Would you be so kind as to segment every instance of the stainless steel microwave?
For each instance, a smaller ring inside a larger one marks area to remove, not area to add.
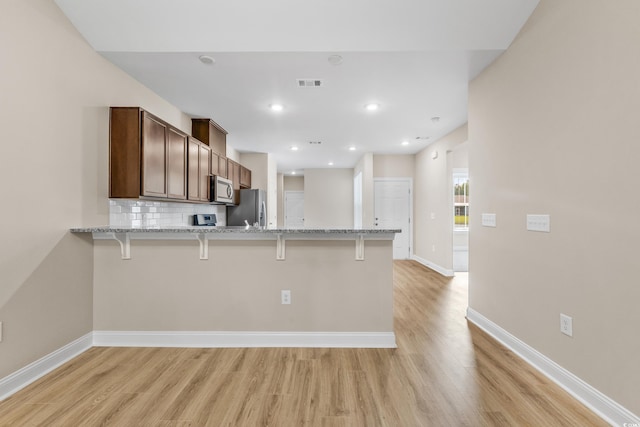
[[[211,176],[210,195],[209,201],[218,203],[233,204],[233,197],[234,193],[232,181],[218,176]]]

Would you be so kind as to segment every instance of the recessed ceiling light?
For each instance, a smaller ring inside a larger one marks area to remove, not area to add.
[[[329,166],[333,166],[334,164],[334,162],[329,162],[328,164]]]
[[[275,104],[270,104],[269,107],[272,111],[274,111],[278,112],[283,110],[284,108],[285,107],[281,104],[273,103]]]
[[[215,63],[215,59],[212,57],[208,55],[203,55],[199,56],[199,59],[203,64],[208,65],[212,65]]]
[[[296,146],[291,146],[290,150],[291,149],[293,151],[298,151],[299,148]]]
[[[406,146],[410,145],[409,144],[409,141],[406,141],[406,140],[402,142],[401,145]]]
[[[365,106],[366,110],[369,111],[375,111],[379,109],[380,105],[376,103],[370,103],[366,105]]]
[[[295,175],[296,173],[296,171],[292,171],[291,174],[291,175]]]
[[[432,123],[436,124],[437,123],[440,121],[440,117],[436,116],[435,116],[431,118]]]
[[[332,65],[336,66],[341,64],[343,62],[343,58],[341,55],[333,54],[328,57],[328,62]]]
[[[351,146],[347,149],[349,149],[349,151],[355,151],[356,149],[356,147],[355,146]]]

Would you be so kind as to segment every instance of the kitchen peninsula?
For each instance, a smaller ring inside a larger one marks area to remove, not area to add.
[[[209,227],[123,228],[106,226],[71,229],[72,233],[91,233],[94,240],[94,340],[97,345],[219,347],[273,346],[320,347],[395,347],[393,328],[393,286],[392,243],[396,230],[366,229],[271,229],[248,227]],[[283,291],[290,291],[289,304],[283,296]]]

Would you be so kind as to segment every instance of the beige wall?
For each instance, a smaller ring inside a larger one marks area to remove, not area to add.
[[[251,182],[253,189],[261,189],[267,191],[268,187],[269,174],[268,173],[268,163],[269,154],[265,153],[241,153],[239,160],[240,163],[252,171]]]
[[[304,209],[305,227],[314,228],[334,227],[353,228],[354,210],[353,187],[353,169],[305,169],[304,190],[305,194]]]
[[[226,149],[226,157],[238,163],[241,163],[241,153],[234,149],[233,146],[228,143],[227,142]],[[189,130],[189,134],[191,132],[190,128]]]
[[[414,177],[415,163],[415,155],[385,155],[373,154],[373,178],[403,178],[407,177],[412,178]]]
[[[1,64],[0,93],[0,121],[4,133],[0,145],[0,177],[3,207],[0,211],[0,233],[3,243],[0,247],[0,319],[3,323],[3,340],[0,344],[0,378],[67,344],[92,330],[92,251],[90,241],[68,234],[69,227],[108,224],[108,105],[140,105],[189,133],[190,119],[93,51],[54,4],[48,0],[4,0],[0,9],[0,59]]]
[[[640,414],[638,354],[640,349],[638,337],[640,289],[637,279],[639,224],[635,217],[640,210],[640,199],[635,195],[640,155],[640,83],[640,24],[640,2],[633,0],[606,1],[602,0],[543,0],[508,51],[471,83],[469,99],[469,129],[471,188],[470,275],[470,307],[636,414]],[[524,231],[526,213],[551,214],[551,234]],[[559,313],[573,316],[573,338],[566,337],[559,332]],[[497,228],[479,227],[481,212],[497,213]]]
[[[453,249],[452,245],[453,233],[451,168],[447,161],[448,157],[447,153],[467,140],[467,126],[463,125],[439,140],[431,144],[415,156],[414,203],[414,255],[432,264],[450,272],[453,268]],[[433,152],[438,152],[437,158],[433,159]]]
[[[304,191],[305,183],[304,176],[284,176],[284,191]]]
[[[266,192],[267,196],[268,226],[275,226],[277,223],[278,214],[277,169],[276,162],[272,155],[267,153],[240,153],[238,162],[252,171],[252,188],[257,189],[261,189]]]
[[[132,241],[131,260],[121,261],[119,247],[116,241],[95,241],[95,329],[123,331],[288,331],[311,332],[393,332],[393,316],[392,241],[365,241],[365,261],[354,261],[355,245],[354,240],[314,241],[286,241],[286,261],[276,261],[276,241],[209,241],[209,261],[199,260],[197,241]],[[291,289],[291,305],[281,305],[280,294],[281,289]],[[238,259],[246,260],[245,269],[238,265]]]

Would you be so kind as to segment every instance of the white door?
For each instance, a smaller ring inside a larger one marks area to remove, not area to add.
[[[406,259],[410,258],[411,230],[411,183],[410,179],[384,179],[386,180],[374,180],[374,222],[375,228],[392,229],[400,229],[403,231],[395,235],[393,246],[393,259]]]
[[[285,211],[284,209],[285,218],[284,222],[285,228],[304,228],[304,191],[286,191],[285,194]]]

